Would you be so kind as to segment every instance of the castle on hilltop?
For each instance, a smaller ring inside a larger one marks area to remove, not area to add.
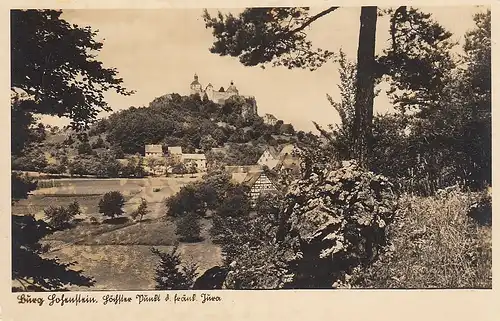
[[[210,100],[215,103],[220,104],[224,104],[226,100],[232,97],[238,97],[244,99],[251,104],[245,108],[242,112],[242,116],[244,117],[250,114],[257,115],[257,108],[255,98],[252,96],[246,96],[240,95],[238,90],[231,80],[230,85],[226,90],[222,86],[218,91],[214,90],[213,84],[209,83],[204,90],[199,80],[198,76],[196,73],[193,80],[190,85],[190,94],[199,94],[202,99],[205,96]]]

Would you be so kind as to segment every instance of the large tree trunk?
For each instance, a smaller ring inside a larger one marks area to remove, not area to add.
[[[375,41],[377,17],[377,6],[370,6],[368,7],[362,7],[360,18],[360,27],[357,57],[356,99],[355,104],[354,136],[355,142],[355,151],[356,157],[361,166],[368,167],[368,161],[370,152],[371,132],[371,128],[373,116],[374,88],[375,80],[374,70],[375,58]]]

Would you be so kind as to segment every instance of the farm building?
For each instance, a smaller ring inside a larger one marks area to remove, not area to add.
[[[163,152],[162,145],[147,144],[149,145],[145,145],[145,156],[148,157],[161,157],[163,156]]]
[[[258,160],[257,163],[262,166],[266,166],[271,169],[275,167],[278,164],[279,160],[279,154],[274,147],[270,146],[269,145]]]
[[[200,172],[206,172],[207,170],[207,165],[206,158],[205,154],[182,154],[181,157],[181,161],[187,166],[192,163],[196,164],[197,171]]]
[[[259,196],[264,193],[270,193],[278,191],[275,185],[267,176],[264,172],[255,172],[251,173],[248,173],[246,178],[244,179],[243,184],[250,187],[250,197],[252,206],[254,206]]]
[[[233,182],[245,185],[250,187],[250,198],[253,206],[255,203],[261,193],[272,192],[278,191],[275,185],[268,177],[261,168],[254,166],[226,166],[226,171],[234,170],[231,174],[231,178]]]

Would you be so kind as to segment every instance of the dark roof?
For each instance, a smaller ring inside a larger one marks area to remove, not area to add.
[[[194,76],[194,80],[191,84],[191,85],[200,84],[201,85],[198,80],[198,77],[196,73]]]
[[[225,166],[225,171],[229,173],[229,174],[236,173],[241,173],[258,172],[262,171],[262,166],[258,165],[227,165],[229,166]]]
[[[276,148],[272,146],[268,146],[267,149],[274,158],[278,158],[279,154],[279,153],[276,149]]]
[[[226,92],[231,92],[238,93],[238,91],[236,87],[235,87],[233,82],[231,80],[231,83],[229,87],[227,88]]]
[[[266,175],[262,172],[249,172],[242,183],[243,184],[252,187],[261,175]]]

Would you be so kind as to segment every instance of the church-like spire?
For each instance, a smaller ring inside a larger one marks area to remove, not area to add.
[[[232,92],[238,94],[238,90],[237,89],[234,85],[234,83],[231,79],[230,85],[227,89],[226,92]]]

